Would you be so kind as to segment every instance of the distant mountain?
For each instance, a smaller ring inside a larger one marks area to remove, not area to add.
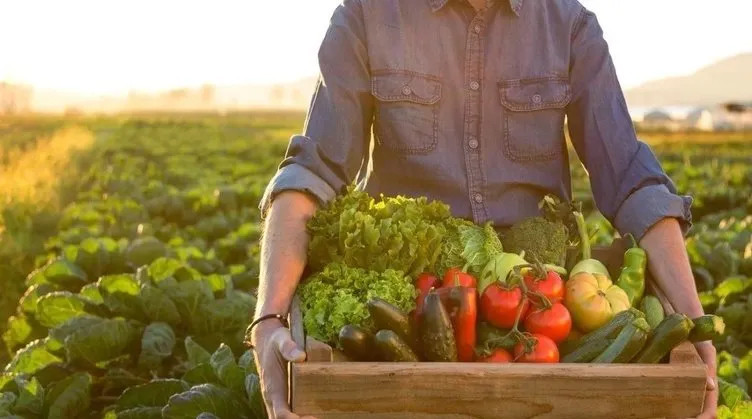
[[[708,106],[730,101],[740,101],[747,102],[752,101],[752,53],[747,53],[725,59],[703,68],[688,76],[674,77],[651,81],[626,91],[625,95],[630,106],[703,105]]]

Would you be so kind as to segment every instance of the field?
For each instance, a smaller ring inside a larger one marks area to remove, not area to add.
[[[260,227],[257,205],[266,184],[283,156],[289,136],[302,128],[302,114],[257,113],[221,116],[197,115],[151,115],[103,118],[73,118],[35,117],[0,120],[0,287],[0,311],[5,352],[0,358],[6,370],[0,377],[0,416],[14,414],[26,418],[56,417],[181,418],[212,412],[205,417],[263,417],[252,359],[240,341],[255,301]],[[684,138],[643,134],[682,193],[694,195],[694,224],[686,243],[705,310],[724,317],[728,333],[714,344],[719,348],[719,374],[725,381],[724,403],[731,405],[747,397],[752,381],[752,159],[752,135],[684,134]],[[574,194],[592,210],[589,186],[584,171],[573,156]],[[614,232],[605,220],[593,211],[587,221],[598,228],[595,242],[607,243]]]

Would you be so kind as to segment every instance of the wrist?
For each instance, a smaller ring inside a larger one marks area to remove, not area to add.
[[[273,331],[279,328],[287,326],[279,319],[275,318],[269,318],[257,324],[247,333],[246,337],[247,341],[253,346],[255,346],[258,340],[270,335]]]

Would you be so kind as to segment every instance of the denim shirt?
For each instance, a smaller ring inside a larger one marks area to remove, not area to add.
[[[691,224],[690,197],[680,196],[648,146],[637,139],[602,31],[593,13],[574,0],[493,0],[485,10],[477,11],[465,0],[346,0],[335,11],[319,52],[320,76],[302,134],[291,137],[286,156],[266,190],[259,207],[265,213],[275,195],[284,190],[306,191],[325,204],[353,182],[373,195],[425,196],[449,203],[454,215],[482,223],[490,220],[500,228],[538,213],[538,203],[548,192],[571,200],[571,181],[564,130],[566,120],[573,146],[589,173],[596,206],[622,234],[631,233],[639,240],[652,225],[666,217],[678,218],[685,230]]]

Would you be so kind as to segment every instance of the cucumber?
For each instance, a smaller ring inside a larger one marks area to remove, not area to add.
[[[370,316],[376,326],[376,330],[392,330],[406,342],[410,345],[413,350],[418,350],[418,340],[408,317],[408,316],[397,307],[379,298],[375,298],[368,301],[367,306]]]
[[[720,316],[710,315],[705,315],[692,319],[694,326],[689,335],[689,340],[693,342],[698,342],[710,340],[715,340],[721,337],[725,330],[725,322]]]
[[[381,360],[389,362],[418,362],[419,360],[415,353],[406,342],[402,339],[393,330],[379,330],[374,337],[374,344],[378,351]]]
[[[645,318],[636,318],[632,323],[624,327],[615,340],[602,353],[592,360],[593,363],[627,363],[642,349],[646,342],[651,329]]]
[[[692,320],[682,314],[674,313],[669,315],[653,330],[644,347],[634,360],[635,363],[657,363],[674,348],[687,339],[693,327]]]
[[[592,341],[602,341],[606,339],[613,339],[618,335],[622,328],[631,323],[636,318],[645,316],[638,310],[631,308],[630,309],[617,313],[608,323],[597,329],[576,340],[563,342],[560,348],[561,354],[565,355],[574,351]]]
[[[573,351],[565,355],[561,359],[561,363],[586,363],[591,361],[610,346],[615,339],[604,338],[597,340],[592,340],[579,347]]]
[[[339,343],[347,357],[355,361],[369,361],[374,359],[373,336],[365,330],[353,325],[344,325],[340,331],[338,337]]]
[[[439,294],[432,290],[426,297],[421,315],[420,326],[420,341],[422,345],[423,354],[427,361],[442,362],[457,362],[457,348],[452,325],[449,315],[441,302]]]
[[[646,319],[652,330],[656,328],[661,322],[664,319],[665,315],[664,309],[658,298],[652,295],[646,295],[642,300],[640,308],[645,314]]]

